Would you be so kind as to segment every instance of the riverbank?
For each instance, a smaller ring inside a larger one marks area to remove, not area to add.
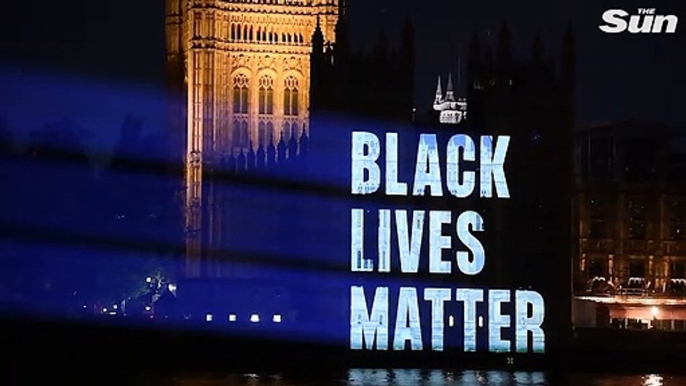
[[[161,328],[157,325],[125,327],[108,322],[61,322],[44,320],[4,319],[1,328],[9,338],[10,359],[27,374],[38,375],[42,372],[56,372],[70,376],[82,374],[102,374],[103,379],[111,379],[114,374],[163,374],[171,372],[217,371],[247,373],[284,372],[330,373],[350,368],[417,368],[531,371],[649,373],[653,372],[677,374],[686,373],[681,355],[686,348],[686,334],[651,331],[603,331],[577,330],[572,345],[565,350],[544,355],[466,354],[459,352],[427,353],[404,352],[362,353],[314,343],[274,343],[274,340],[261,340],[202,331]]]

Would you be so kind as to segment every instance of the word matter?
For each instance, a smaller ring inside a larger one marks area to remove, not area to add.
[[[421,318],[420,313],[420,305],[416,288],[400,287],[397,297],[395,323],[391,322],[389,315],[389,287],[377,287],[370,312],[363,286],[351,286],[351,293],[350,344],[352,349],[388,350],[391,342],[393,350],[405,350],[408,345],[413,351],[424,350],[422,320],[430,320],[431,350],[436,351],[444,351],[445,319],[446,303],[451,301],[454,292],[455,301],[461,303],[463,311],[462,346],[465,352],[477,352],[477,329],[484,327],[482,322],[477,323],[477,305],[485,300],[488,306],[487,310],[488,348],[490,352],[511,352],[511,340],[503,336],[503,329],[510,329],[514,338],[516,352],[527,353],[531,349],[535,354],[544,352],[544,335],[541,325],[544,319],[545,309],[543,299],[537,292],[525,290],[490,290],[463,288],[458,288],[454,291],[449,288],[424,288],[423,300],[429,303],[430,318]],[[507,315],[502,312],[502,306],[514,300],[514,315]],[[532,343],[529,347],[529,335]]]

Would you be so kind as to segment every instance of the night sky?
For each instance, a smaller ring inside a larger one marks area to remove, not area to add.
[[[548,52],[558,55],[563,31],[569,21],[573,21],[577,36],[578,62],[577,116],[579,126],[603,122],[637,118],[656,120],[686,127],[686,109],[683,105],[686,80],[686,2],[679,0],[592,0],[570,1],[531,0],[349,0],[351,38],[354,49],[369,49],[377,37],[380,26],[384,26],[392,40],[396,38],[403,18],[409,9],[415,23],[417,42],[416,102],[419,111],[427,111],[432,101],[438,75],[446,76],[449,71],[457,72],[458,45],[462,45],[464,54],[475,27],[481,31],[483,39],[493,41],[503,20],[508,19],[516,57],[529,56],[535,33],[539,30]],[[2,23],[2,63],[25,71],[77,74],[93,81],[120,84],[125,81],[140,83],[161,91],[164,80],[164,0],[68,0],[36,3],[32,2],[13,2]],[[605,35],[598,28],[603,10],[620,7],[634,14],[637,7],[655,7],[658,14],[675,14],[682,19],[675,35]]]

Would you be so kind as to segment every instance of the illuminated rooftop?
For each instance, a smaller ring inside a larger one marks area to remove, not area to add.
[[[635,296],[613,295],[591,295],[587,296],[575,296],[575,300],[591,301],[591,302],[611,304],[636,305],[643,305],[647,306],[658,305],[686,305],[686,298],[679,298],[655,296]]]

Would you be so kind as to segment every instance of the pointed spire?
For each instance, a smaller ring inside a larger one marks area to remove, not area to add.
[[[344,18],[348,17],[347,16],[347,7],[346,0],[339,0],[338,3],[338,8],[339,18],[343,17]]]
[[[270,136],[270,142],[267,148],[267,165],[270,166],[276,163],[276,148],[274,144],[274,139],[273,132]]]
[[[299,141],[299,145],[301,158],[306,158],[309,153],[309,138],[306,130],[304,126],[303,129],[302,134]]]
[[[320,47],[322,51],[323,49],[324,43],[324,39],[323,32],[321,26],[321,18],[319,14],[317,14],[316,23],[316,27],[313,33],[312,40],[313,48],[314,48],[318,49],[314,51],[316,53],[320,51],[319,49]]]
[[[236,160],[237,166],[236,168],[237,172],[241,172],[245,170],[246,166],[246,158],[244,154],[243,149],[241,148]]]
[[[442,103],[443,99],[441,80],[440,74],[438,77],[437,87],[434,104],[438,104]]]
[[[285,136],[283,131],[281,131],[280,141],[279,142],[277,146],[278,163],[279,162],[284,162],[286,159],[286,145],[284,137]]]
[[[446,87],[446,93],[445,100],[450,102],[454,102],[455,100],[453,84],[452,77],[452,73],[449,73],[447,86]]]
[[[257,159],[256,160],[256,167],[259,169],[264,169],[266,165],[266,153],[264,147],[262,143],[260,143],[256,155]]]

